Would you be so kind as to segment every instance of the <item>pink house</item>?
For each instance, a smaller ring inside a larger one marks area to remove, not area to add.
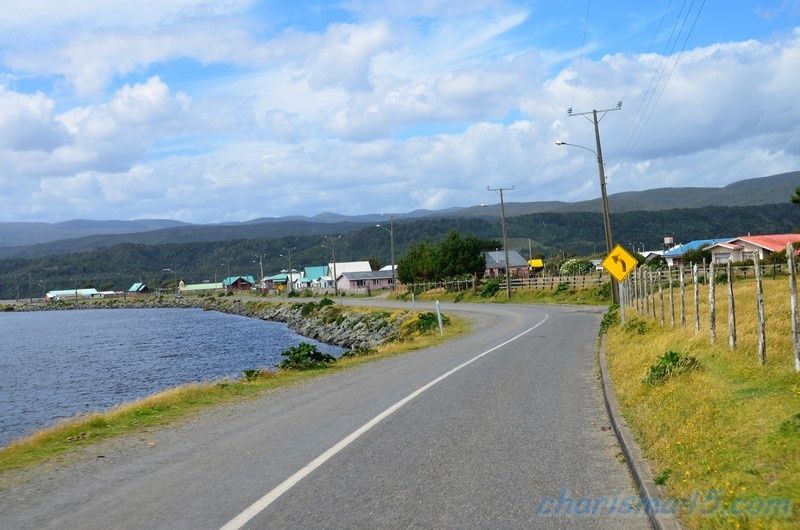
[[[795,249],[800,249],[800,234],[771,234],[773,235],[745,236],[714,244],[705,248],[711,252],[713,263],[720,263],[748,261],[753,259],[756,254],[761,261],[772,252],[783,252],[790,243],[794,245]]]
[[[339,290],[349,291],[360,290],[366,290],[368,291],[386,289],[391,289],[392,285],[392,270],[387,271],[376,271],[346,272],[338,275],[337,280],[337,286]]]

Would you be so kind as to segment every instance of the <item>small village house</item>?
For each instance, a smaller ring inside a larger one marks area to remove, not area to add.
[[[255,285],[255,278],[251,275],[239,276],[230,276],[225,278],[222,283],[223,287],[226,291],[244,291],[253,289]]]
[[[485,259],[485,271],[484,275],[487,277],[495,277],[506,275],[505,251],[488,251],[484,253]],[[508,250],[509,268],[509,272],[512,277],[520,277],[527,278],[529,275],[529,265],[527,260],[516,250]]]
[[[688,252],[705,248],[723,242],[728,241],[732,238],[717,238],[715,239],[709,239],[695,240],[688,243],[676,245],[664,252],[662,256],[666,262],[668,266],[676,266],[681,264],[684,255]]]
[[[338,275],[337,280],[337,288],[341,291],[349,291],[366,290],[368,293],[374,290],[391,289],[392,285],[392,271],[360,271],[358,272],[348,272]]]
[[[705,247],[711,254],[713,263],[720,263],[750,261],[757,255],[761,261],[771,253],[784,251],[791,242],[796,248],[800,248],[800,234],[769,234],[771,235],[744,236],[716,243]]]
[[[142,282],[138,282],[131,285],[131,287],[127,290],[127,294],[145,294],[150,292],[150,288],[146,284]]]

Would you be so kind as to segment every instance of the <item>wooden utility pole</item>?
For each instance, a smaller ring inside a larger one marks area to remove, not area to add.
[[[497,188],[486,187],[488,191],[494,191],[499,193],[501,208],[501,220],[505,265],[506,285],[507,298],[511,299],[510,269],[508,249],[507,230],[507,225],[504,204],[504,192],[514,190],[515,186],[508,188],[499,187]]]

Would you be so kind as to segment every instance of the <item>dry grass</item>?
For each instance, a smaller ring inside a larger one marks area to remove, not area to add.
[[[701,332],[695,336],[691,285],[687,287],[687,328],[671,329],[667,306],[665,327],[651,319],[629,316],[643,323],[642,335],[630,325],[627,330],[615,325],[608,333],[607,348],[610,368],[623,412],[653,466],[655,475],[667,476],[666,487],[670,496],[689,499],[694,492],[721,491],[724,509],[753,498],[783,498],[792,500],[793,508],[790,517],[734,515],[721,510],[712,515],[684,514],[683,521],[690,527],[762,527],[797,528],[800,524],[800,375],[794,372],[790,333],[788,282],[786,278],[765,280],[764,289],[767,320],[767,366],[760,367],[757,356],[755,285],[752,278],[735,283],[738,344],[733,352],[728,349],[727,288],[723,285],[716,286],[717,336],[715,344],[710,343],[708,329],[708,290],[702,285],[700,298]],[[699,360],[701,369],[670,378],[663,384],[655,386],[643,384],[646,369],[668,350],[694,356]],[[676,288],[676,307],[679,300]]]
[[[361,357],[343,358],[329,367],[319,370],[266,372],[256,378],[181,385],[105,412],[96,412],[63,422],[37,432],[0,449],[0,490],[14,479],[12,472],[72,453],[87,445],[123,435],[184,420],[207,407],[221,405],[259,396],[272,389],[288,386],[357,366],[379,359],[434,346],[468,332],[470,328],[466,320],[450,315],[443,336],[436,332],[428,333],[410,332],[403,334],[399,340],[380,345],[373,353]],[[347,307],[347,311],[366,313],[379,310]]]

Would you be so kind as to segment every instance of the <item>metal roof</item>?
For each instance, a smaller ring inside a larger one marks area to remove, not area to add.
[[[688,243],[677,245],[666,251],[663,255],[665,257],[681,257],[687,252],[704,248],[716,244],[728,242],[732,240],[732,238],[728,237],[726,238],[721,238],[697,240]]]
[[[187,284],[180,288],[181,291],[191,291],[214,290],[223,289],[224,286],[222,282],[214,283],[210,283],[191,284]]]
[[[100,293],[94,288],[86,288],[84,289],[77,289],[55,290],[50,291],[45,295],[49,298],[59,297],[78,296],[83,296],[83,297],[99,295]]]
[[[786,249],[787,245],[791,243],[797,246],[797,243],[800,243],[800,234],[768,234],[770,235],[750,236],[745,236],[737,238],[733,241],[743,241],[769,250],[775,252],[780,252]]]
[[[328,265],[322,265],[320,266],[314,266],[304,267],[304,278],[312,281],[327,275],[328,273]]]
[[[137,282],[132,285],[131,286],[128,290],[128,292],[140,292],[147,288],[146,284],[141,282]]]
[[[230,276],[225,278],[222,283],[226,286],[234,284],[237,280],[241,279],[245,282],[252,284],[255,284],[255,278],[251,275],[247,275],[245,276]]]
[[[367,272],[371,271],[371,267],[368,261],[358,261],[354,262],[336,262],[335,267],[333,263],[329,263],[328,267],[331,272],[335,269],[337,276],[341,276],[342,273],[349,272]]]
[[[486,268],[505,268],[505,258],[504,251],[488,251],[484,253],[485,254]],[[512,267],[527,267],[529,262],[516,250],[509,250],[508,253],[510,265]]]
[[[338,275],[339,278],[344,277],[349,280],[381,279],[392,279],[392,271],[357,271],[355,272],[346,272]]]

